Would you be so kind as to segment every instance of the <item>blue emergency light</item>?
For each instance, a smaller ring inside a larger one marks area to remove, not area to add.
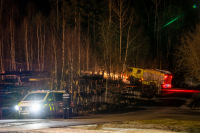
[[[39,91],[37,92],[44,91],[53,91],[51,90],[31,90],[34,91]]]

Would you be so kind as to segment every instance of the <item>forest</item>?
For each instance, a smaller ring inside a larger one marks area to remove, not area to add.
[[[153,69],[159,69],[168,70],[174,73],[181,73],[185,72],[189,75],[196,74],[197,79],[200,72],[198,65],[200,56],[197,49],[198,41],[194,42],[193,51],[188,51],[189,43],[198,38],[199,32],[195,33],[196,26],[199,20],[199,16],[198,1],[182,0],[91,0],[0,0],[0,71],[48,71],[53,79],[55,86],[63,83],[67,77],[71,77],[80,76],[81,71],[96,71],[100,69],[108,72],[117,73],[123,73],[128,66]],[[195,65],[194,71],[187,70]],[[191,57],[185,53],[195,53]],[[194,64],[187,62],[195,57],[192,61]],[[185,57],[189,57],[187,60]]]

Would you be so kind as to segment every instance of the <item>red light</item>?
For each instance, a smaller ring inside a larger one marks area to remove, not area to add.
[[[167,88],[165,84],[162,84],[162,88]]]
[[[172,87],[171,84],[162,84],[162,88],[171,88]]]
[[[168,87],[169,88],[171,88],[172,87],[170,83]]]
[[[199,93],[199,90],[187,90],[173,89],[162,89],[162,91],[169,92],[179,92],[192,93]]]
[[[165,75],[165,79],[167,79],[167,77],[169,76]]]

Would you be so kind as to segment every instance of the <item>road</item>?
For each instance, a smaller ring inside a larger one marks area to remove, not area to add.
[[[168,102],[166,105],[168,106],[164,106],[166,101],[158,100],[160,101],[157,101],[159,106],[139,106],[130,108],[123,112],[117,112],[110,114],[100,114],[96,115],[86,116],[75,117],[71,119],[23,119],[19,119],[1,120],[0,123],[0,132],[23,131],[38,129],[50,128],[69,127],[69,126],[84,125],[99,123],[103,123],[121,121],[132,121],[137,120],[154,119],[163,118],[170,119],[191,120],[200,120],[200,112],[197,110],[191,110],[188,108],[184,106],[178,106],[180,107],[173,106],[169,106]],[[170,99],[169,101],[174,103],[176,99]],[[159,105],[163,102],[163,106]]]
[[[59,118],[55,119],[54,118],[50,119],[14,119],[0,120],[0,132],[11,132],[15,131],[19,132],[24,131],[29,131],[37,129],[56,128],[63,128],[71,126],[84,125],[99,123],[103,123],[121,121],[133,121],[138,120],[157,119],[161,119],[163,118],[168,119],[189,120],[200,120],[200,111],[198,110],[191,110],[187,107],[185,105],[186,101],[187,103],[188,98],[178,97],[166,97],[164,98],[160,98],[153,101],[143,103],[126,109],[126,110],[119,112],[118,111],[106,114],[102,114],[86,116],[73,117],[72,119],[63,119]]]

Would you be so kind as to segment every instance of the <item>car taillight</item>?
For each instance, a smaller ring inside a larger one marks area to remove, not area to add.
[[[165,84],[162,84],[162,88],[166,88]]]
[[[168,87],[169,88],[171,88],[172,87],[170,83]]]
[[[162,88],[171,88],[172,87],[171,84],[162,84]]]

